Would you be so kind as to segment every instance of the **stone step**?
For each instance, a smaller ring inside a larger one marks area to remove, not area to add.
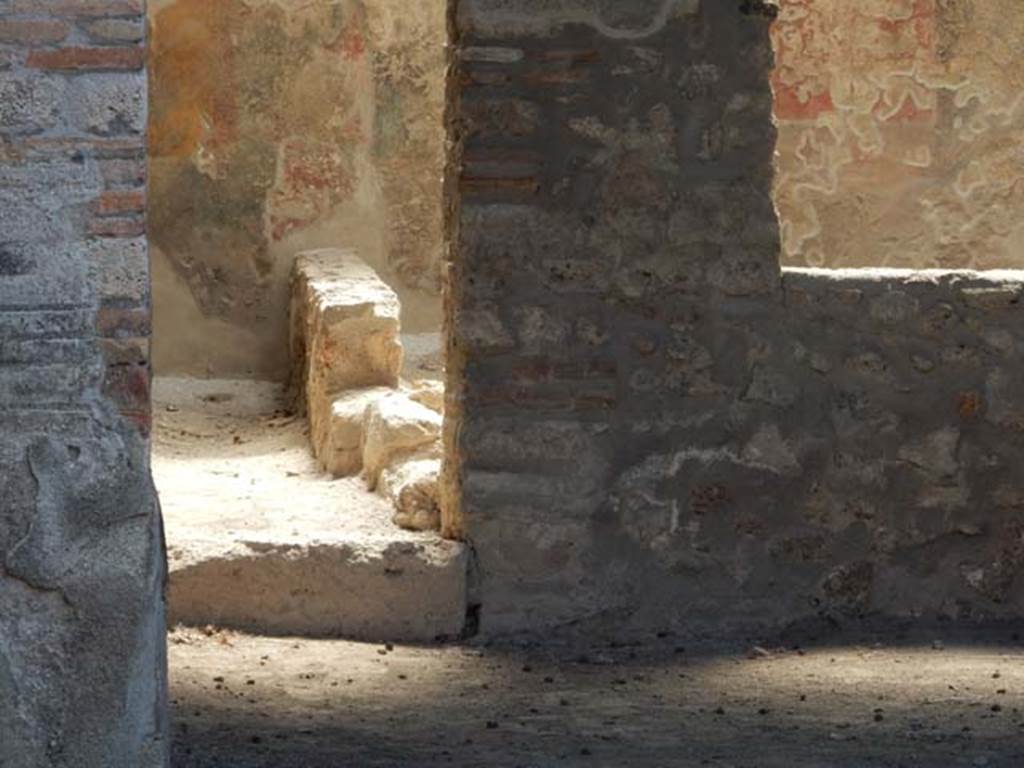
[[[377,387],[396,388],[399,384],[404,352],[400,340],[400,304],[396,293],[382,281],[376,273],[352,251],[341,249],[322,249],[298,254],[294,266],[290,315],[291,331],[291,354],[294,366],[293,379],[309,417],[314,446],[320,444],[328,427],[333,400],[337,394],[345,391]]]
[[[396,510],[389,500],[370,491],[362,477],[335,478],[322,472],[310,452],[305,420],[286,414],[283,389],[264,383],[157,379],[155,387],[153,471],[163,504],[170,570],[168,592],[170,623],[191,626],[213,625],[261,634],[336,637],[379,642],[425,642],[461,636],[465,624],[468,554],[464,544],[444,540],[436,534],[403,530],[391,522]]]
[[[296,361],[296,376],[309,423],[312,448],[323,470],[337,477],[363,476],[370,490],[376,490],[394,504],[397,525],[415,531],[440,529],[438,482],[442,452],[441,438],[444,392],[442,382],[429,378],[410,382],[400,379],[403,354],[398,318],[400,309],[396,295],[354,252],[338,249],[305,252],[296,256],[292,302],[292,353]],[[440,335],[409,337],[420,367],[431,368],[430,360],[440,356]]]
[[[214,626],[273,636],[333,637],[378,642],[433,642],[460,638],[465,624],[467,555],[465,545],[449,541],[367,540],[336,538],[332,540],[290,541],[269,537],[232,542],[192,539],[188,552],[172,551],[168,596],[168,613],[170,625]]]

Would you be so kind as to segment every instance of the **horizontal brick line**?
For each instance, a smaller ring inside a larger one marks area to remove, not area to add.
[[[65,22],[51,19],[20,19],[0,16],[0,43],[18,45],[50,45],[59,43],[66,39],[72,30]]]
[[[0,304],[0,315],[7,314],[22,314],[34,312],[65,312],[70,313],[88,311],[96,310],[96,305],[90,304],[64,304],[4,305]]]
[[[0,417],[5,413],[16,413],[21,412],[28,414],[48,413],[66,415],[79,415],[86,416],[90,414],[88,410],[83,411],[80,406],[76,407],[75,402],[84,401],[85,397],[80,397],[73,400],[45,403],[35,403],[23,405],[19,404],[12,404],[6,405],[0,401]]]
[[[25,334],[20,334],[5,336],[3,340],[0,344],[34,342],[43,342],[60,341],[79,342],[91,344],[103,340],[92,332],[88,335],[69,337],[65,335],[56,335],[45,332],[37,335]],[[97,353],[96,358],[101,357]]]
[[[144,11],[144,0],[14,0],[9,6],[9,15],[34,15],[38,17],[89,18],[102,18],[117,17],[140,18]]]
[[[45,368],[50,369],[66,369],[70,371],[81,372],[81,361],[77,360],[64,362],[59,361],[31,361],[7,363],[0,372],[0,378],[13,371],[37,369]],[[96,368],[97,373],[102,367],[102,357],[98,355],[93,357],[97,363]]]
[[[83,135],[79,137],[32,137],[14,141],[9,146],[16,150],[43,151],[47,150],[62,151],[80,151],[85,149],[100,151],[128,151],[132,152],[145,150],[145,139],[140,137],[121,138],[99,138]]]
[[[92,413],[91,408],[79,406],[70,406],[65,402],[48,409],[45,405],[33,404],[5,405],[0,402],[0,416],[21,413],[34,414],[48,410],[60,413],[69,414],[76,414],[86,416],[90,416]]]
[[[140,46],[127,47],[123,46],[68,47],[49,50],[30,50],[25,65],[30,68],[66,72],[113,71],[135,71],[143,68],[145,58],[144,49]]]
[[[35,336],[30,339],[11,337],[5,337],[0,340],[0,350],[6,345],[13,343],[23,344],[27,342],[35,343],[40,342],[51,343],[58,342],[77,343],[92,341],[94,337],[91,334],[86,336],[70,336],[65,333],[54,333]]]

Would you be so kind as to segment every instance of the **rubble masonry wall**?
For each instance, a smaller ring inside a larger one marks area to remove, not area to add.
[[[446,529],[473,542],[479,564],[483,631],[515,631],[602,615],[620,626],[683,625],[691,629],[761,628],[819,616],[1020,617],[1024,605],[1024,395],[1016,385],[1022,372],[1021,278],[1014,274],[780,271],[780,231],[772,199],[774,141],[770,4],[727,0],[575,0],[552,7],[535,0],[462,0],[451,7],[456,46],[449,128],[458,148],[449,189],[451,255],[449,413]]]
[[[145,222],[146,82],[144,68],[144,8],[141,0],[0,0],[0,539],[0,764],[10,768],[154,766],[166,765],[163,555],[160,515],[149,474],[149,294]]]

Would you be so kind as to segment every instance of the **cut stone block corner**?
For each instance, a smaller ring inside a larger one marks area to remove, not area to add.
[[[442,453],[441,438],[445,390],[442,382],[429,379],[401,380],[403,354],[400,332],[400,304],[394,292],[352,250],[326,249],[301,253],[296,257],[292,306],[292,344],[303,401],[308,418],[313,452],[322,469],[339,478],[362,474],[368,486],[393,503],[396,512],[394,520],[399,527],[417,531],[439,530],[440,520],[437,485]]]
[[[297,254],[294,268],[291,315],[292,321],[291,340],[296,382],[304,392],[308,408],[313,412],[316,398],[327,398],[341,391],[377,386],[398,387],[403,361],[403,353],[400,337],[400,303],[396,294],[354,251],[343,249],[323,249]]]

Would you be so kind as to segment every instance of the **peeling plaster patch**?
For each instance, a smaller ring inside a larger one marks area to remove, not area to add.
[[[440,317],[442,231],[441,194],[446,26],[443,4],[364,3],[359,0],[320,3],[166,0],[151,5],[150,235],[176,279],[156,274],[156,366],[163,373],[283,378],[287,369],[287,296],[291,262],[296,252],[325,247],[353,247],[397,290],[403,303],[403,325],[413,331],[436,330]],[[261,342],[240,348],[233,341],[241,334],[257,335]],[[188,314],[190,333],[183,333],[179,320]]]
[[[1019,54],[1019,41],[1024,35],[1024,7],[1016,0],[930,2],[852,3],[841,0],[780,0],[780,16],[772,31],[777,63],[773,78],[779,133],[779,159],[775,191],[782,222],[784,264],[796,266],[831,267],[883,266],[944,269],[1022,267],[1024,192],[1024,97],[1024,61]]]

